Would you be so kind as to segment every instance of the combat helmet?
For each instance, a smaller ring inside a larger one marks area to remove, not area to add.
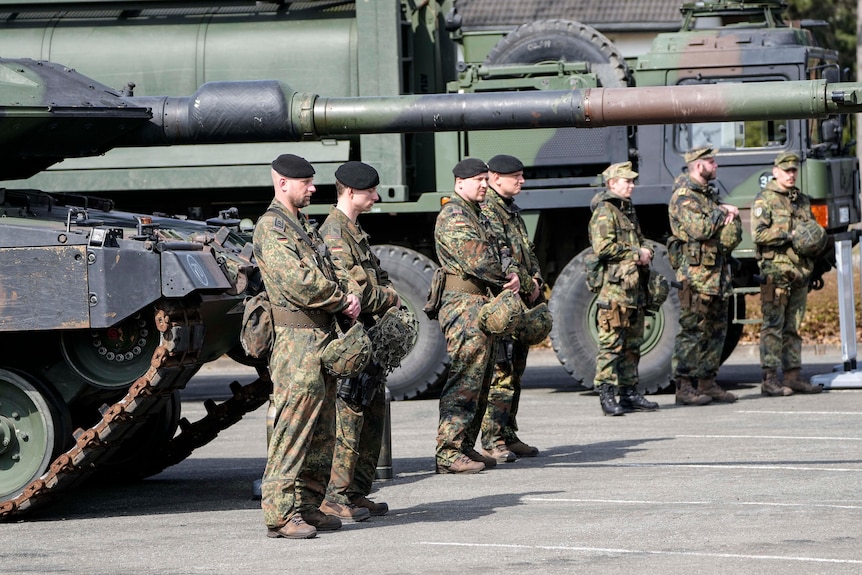
[[[524,314],[524,309],[519,296],[510,290],[504,289],[501,293],[480,308],[478,320],[480,329],[492,335],[511,335],[520,327]]]
[[[361,322],[356,322],[340,337],[331,341],[324,349],[321,355],[321,363],[328,373],[339,378],[348,378],[355,377],[362,373],[369,363],[372,352],[371,342]]]
[[[817,257],[826,247],[828,239],[825,229],[812,219],[808,219],[796,224],[794,227],[792,239],[792,247],[797,254],[807,257]]]
[[[529,346],[540,344],[550,334],[553,324],[553,318],[546,303],[543,302],[525,312],[519,328],[513,334],[513,338]]]
[[[368,335],[371,340],[374,360],[389,372],[400,366],[401,362],[410,352],[413,348],[417,338],[419,325],[416,316],[406,308],[390,307],[375,324],[368,329]]]
[[[668,298],[670,289],[670,283],[665,276],[653,270],[650,270],[648,285],[647,303],[646,307],[648,312],[657,312]]]
[[[734,218],[731,222],[722,226],[719,232],[718,238],[720,247],[722,253],[727,254],[731,253],[742,241],[742,225],[739,218]]]

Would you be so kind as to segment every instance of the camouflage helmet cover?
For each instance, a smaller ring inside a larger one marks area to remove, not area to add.
[[[546,303],[543,302],[525,312],[520,327],[514,332],[513,338],[527,345],[536,345],[544,341],[550,333],[553,325],[553,318]]]
[[[414,347],[417,338],[419,325],[415,314],[405,308],[397,308],[393,307],[388,309],[378,321],[368,329],[368,334],[371,341],[374,360],[389,371],[399,367],[402,361]]]
[[[504,289],[501,293],[480,308],[478,320],[480,329],[492,335],[512,335],[519,327],[523,319],[524,308],[519,297],[512,290]]]
[[[805,220],[794,226],[792,238],[792,245],[795,252],[800,255],[807,257],[817,257],[826,247],[828,238],[824,228],[819,225],[814,219]]]
[[[658,311],[667,299],[670,291],[670,284],[666,277],[651,269],[648,284],[648,299],[647,310],[654,312]]]
[[[687,151],[682,155],[686,164],[689,164],[697,160],[715,158],[717,151],[711,146],[698,146]]]
[[[739,218],[734,218],[731,222],[721,227],[718,238],[721,251],[726,254],[731,252],[742,242],[742,225]]]
[[[321,355],[321,361],[323,366],[330,374],[340,378],[347,378],[356,377],[364,371],[370,360],[372,353],[371,341],[365,331],[364,327],[360,322],[356,322],[340,337],[331,341],[324,349]]]

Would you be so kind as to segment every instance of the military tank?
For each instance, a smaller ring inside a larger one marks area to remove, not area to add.
[[[230,209],[206,222],[117,211],[111,202],[78,195],[48,194],[35,190],[1,190],[0,195],[0,465],[0,520],[19,516],[95,476],[130,478],[145,477],[176,463],[266,401],[272,386],[265,366],[243,355],[238,340],[243,298],[260,287],[248,234]],[[817,117],[862,111],[862,86],[821,81],[702,86],[570,90],[366,98],[331,98],[295,91],[277,81],[207,83],[189,97],[133,97],[103,85],[59,64],[25,59],[0,59],[0,180],[27,178],[67,158],[100,155],[111,148],[305,140],[360,133],[388,133],[548,127],[591,127],[721,119]],[[258,377],[248,384],[232,383],[232,397],[220,404],[205,402],[207,416],[192,424],[181,417],[180,393],[200,367],[225,355],[257,367]]]

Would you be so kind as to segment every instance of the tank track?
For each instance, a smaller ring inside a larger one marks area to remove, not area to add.
[[[122,451],[124,439],[134,436],[134,431],[146,421],[148,415],[161,407],[164,399],[185,386],[199,368],[198,357],[203,340],[204,328],[196,309],[177,303],[166,303],[159,306],[155,314],[156,326],[161,335],[160,345],[155,349],[148,371],[132,384],[125,396],[112,405],[100,408],[102,418],[89,429],[79,429],[74,432],[75,444],[52,462],[47,472],[30,482],[19,495],[0,503],[0,522],[17,517],[52,501],[77,486],[99,469],[99,463]],[[170,441],[158,462],[147,469],[146,475],[151,475],[188,457],[192,451],[214,439],[220,431],[239,421],[245,413],[255,410],[268,400],[272,385],[266,368],[258,369],[258,379],[244,386],[235,381],[231,385],[232,397],[217,405],[212,399],[204,403],[207,415],[192,424],[184,418],[180,422],[180,433]]]

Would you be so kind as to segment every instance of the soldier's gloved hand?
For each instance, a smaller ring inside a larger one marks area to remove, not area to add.
[[[361,303],[358,297],[354,294],[348,294],[347,296],[348,306],[341,312],[350,319],[355,320],[359,316],[361,309]]]
[[[507,275],[508,280],[503,286],[504,289],[508,289],[512,291],[516,294],[520,291],[520,279],[516,273],[513,272]]]

